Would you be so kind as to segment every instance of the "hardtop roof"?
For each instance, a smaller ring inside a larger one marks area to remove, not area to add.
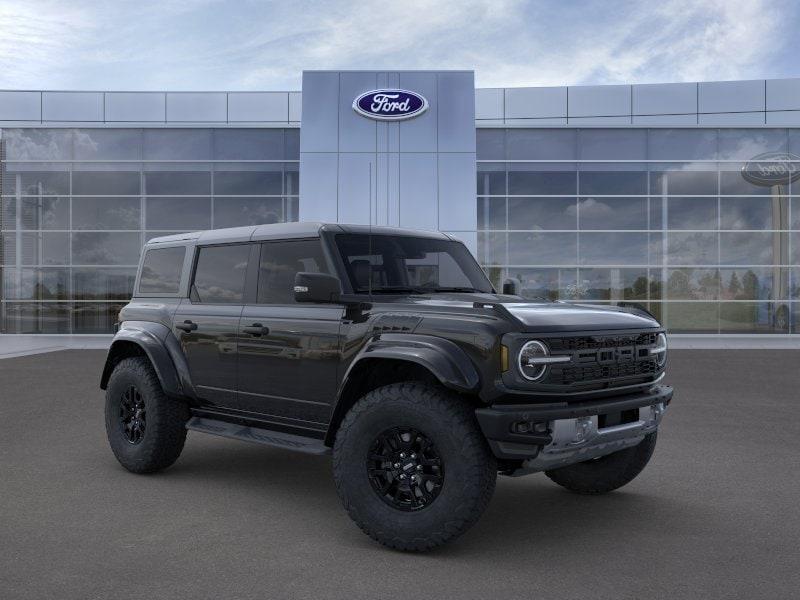
[[[329,231],[343,233],[383,235],[400,235],[441,239],[454,239],[444,233],[433,231],[378,226],[312,222],[290,222],[282,223],[199,231],[165,236],[153,238],[147,242],[147,246],[160,244],[182,242],[193,242],[199,244],[270,240],[318,237],[321,231]]]

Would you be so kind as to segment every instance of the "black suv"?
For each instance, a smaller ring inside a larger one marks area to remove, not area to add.
[[[510,289],[499,295],[465,246],[447,234],[338,224],[287,223],[176,235],[150,240],[144,249],[132,301],[122,309],[100,383],[106,391],[105,419],[110,446],[120,463],[135,474],[168,468],[181,455],[187,429],[314,454],[332,454],[335,486],[347,512],[366,533],[383,544],[402,550],[428,550],[461,534],[479,518],[493,494],[497,472],[512,476],[540,472],[572,492],[602,494],[627,484],[643,470],[654,450],[659,423],[673,391],[662,384],[667,348],[665,333],[653,316],[634,306],[599,306],[523,300]]]

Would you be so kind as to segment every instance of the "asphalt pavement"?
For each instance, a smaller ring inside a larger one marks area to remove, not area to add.
[[[103,419],[103,392],[97,388],[105,352],[92,350],[74,350],[0,360],[0,599],[139,599],[220,598],[485,599],[526,598],[797,599],[800,581],[800,350],[688,350],[671,352],[667,381],[677,390],[663,422],[655,455],[647,469],[627,487],[602,497],[584,497],[564,491],[541,475],[499,479],[493,502],[479,523],[459,540],[427,555],[410,555],[384,549],[360,532],[341,508],[332,483],[330,460],[191,432],[179,462],[161,474],[136,477],[117,464],[106,443]]]

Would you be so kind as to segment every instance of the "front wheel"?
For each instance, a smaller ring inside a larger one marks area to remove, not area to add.
[[[434,548],[460,535],[478,520],[492,496],[496,482],[497,464],[481,434],[472,411],[466,402],[437,387],[421,383],[398,383],[371,391],[355,404],[340,425],[333,451],[334,477],[338,494],[350,516],[366,534],[386,546],[405,551],[422,551]]]
[[[612,491],[625,485],[638,476],[648,463],[654,451],[657,438],[657,431],[645,436],[643,440],[636,446],[615,452],[592,460],[544,472],[551,480],[565,488],[576,493],[597,495]]]

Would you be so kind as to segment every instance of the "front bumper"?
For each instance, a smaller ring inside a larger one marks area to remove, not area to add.
[[[522,474],[556,468],[602,456],[637,444],[648,434],[656,430],[667,406],[672,399],[673,391],[670,386],[656,385],[646,391],[591,402],[512,405],[497,405],[476,409],[476,416],[494,454],[501,459],[522,460],[522,467],[513,474]]]

